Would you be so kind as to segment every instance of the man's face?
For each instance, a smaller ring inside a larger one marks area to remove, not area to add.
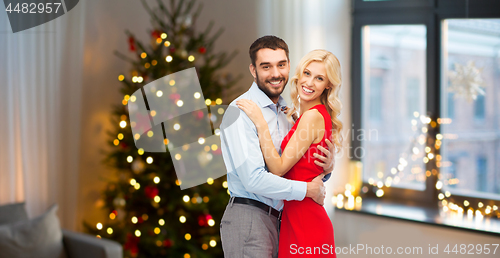
[[[255,68],[251,63],[250,70],[259,88],[272,100],[276,102],[283,91],[287,83],[290,69],[289,61],[284,50],[280,49],[273,50],[268,48],[264,48],[257,51],[256,55]]]

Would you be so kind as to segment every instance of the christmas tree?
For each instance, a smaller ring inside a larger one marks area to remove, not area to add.
[[[146,44],[142,43],[127,30],[130,54],[115,53],[131,64],[131,72],[117,76],[122,85],[121,92],[124,96],[121,105],[115,106],[112,119],[112,123],[117,125],[114,131],[108,132],[110,138],[109,143],[111,151],[106,154],[105,163],[118,172],[116,179],[109,183],[103,193],[104,210],[110,215],[105,221],[94,224],[84,223],[86,230],[98,237],[113,239],[123,244],[125,257],[222,257],[222,251],[218,224],[229,198],[225,176],[217,179],[208,178],[207,183],[183,190],[179,187],[182,183],[177,177],[168,148],[166,153],[149,153],[135,146],[134,138],[130,127],[127,106],[132,94],[148,83],[165,76],[186,69],[195,67],[207,106],[222,105],[221,95],[239,79],[221,74],[220,69],[227,65],[236,53],[215,53],[214,43],[221,33],[221,29],[211,35],[212,21],[203,32],[197,32],[195,28],[196,21],[202,9],[202,5],[193,0],[171,0],[167,3],[157,0],[156,7],[152,8],[143,0],[144,7],[151,16],[153,28],[150,41]],[[221,155],[216,146],[208,149],[214,155]],[[175,94],[171,94],[172,101],[177,101]],[[167,146],[169,141],[165,137],[164,142]]]

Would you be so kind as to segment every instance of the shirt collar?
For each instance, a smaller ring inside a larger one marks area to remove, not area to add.
[[[258,86],[254,81],[249,91],[254,98],[254,101],[261,107],[266,107],[271,105],[275,106],[275,105],[272,101]],[[282,107],[286,106],[286,103],[283,97],[279,95],[278,103],[280,107]]]

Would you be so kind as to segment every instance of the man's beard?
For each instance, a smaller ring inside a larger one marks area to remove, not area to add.
[[[269,80],[280,80],[284,81],[283,86],[279,92],[273,92],[268,88],[265,85],[266,81],[262,81],[260,80],[257,72],[256,73],[256,82],[258,86],[270,99],[279,97],[284,90],[288,81],[288,78],[282,77],[274,77]]]

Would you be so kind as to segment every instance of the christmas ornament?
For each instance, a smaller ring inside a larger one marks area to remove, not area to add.
[[[485,93],[483,86],[484,86],[484,81],[481,75],[482,69],[476,68],[474,61],[469,61],[466,66],[464,66],[458,63],[454,63],[455,70],[449,72],[449,76],[450,84],[448,88],[448,91],[455,93],[455,97],[461,96],[466,98],[469,103],[476,99],[478,95],[484,95]]]
[[[131,52],[135,52],[136,51],[135,40],[133,36],[130,36],[128,40],[129,44],[129,49]]]
[[[161,31],[157,30],[153,30],[151,34],[153,38],[153,39],[157,40],[155,39],[161,38]]]
[[[159,192],[158,188],[157,188],[154,186],[146,186],[144,192],[147,197],[151,199],[153,199],[157,196]]]
[[[199,53],[204,54],[206,53],[206,48],[204,47],[200,47],[198,50]]]

